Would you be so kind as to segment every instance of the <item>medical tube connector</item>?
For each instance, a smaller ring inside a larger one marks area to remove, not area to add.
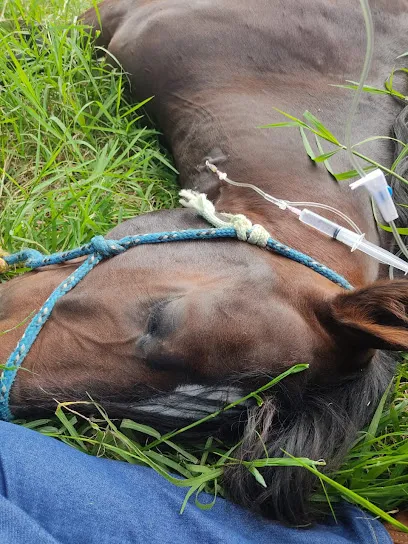
[[[299,217],[300,221],[328,236],[343,243],[351,248],[351,251],[357,250],[361,251],[380,262],[398,269],[402,271],[406,274],[408,273],[408,263],[404,261],[395,255],[380,247],[364,239],[364,235],[359,234],[341,226],[309,210],[303,209]]]
[[[398,213],[392,198],[392,191],[388,184],[384,175],[380,169],[377,169],[358,180],[350,184],[350,188],[353,190],[363,186],[369,191],[378,207],[385,221],[388,223],[398,218]]]

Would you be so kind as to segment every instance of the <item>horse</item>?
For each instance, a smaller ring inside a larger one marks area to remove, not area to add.
[[[391,248],[392,241],[379,231],[365,192],[351,193],[347,183],[335,181],[323,166],[314,164],[302,150],[299,132],[292,128],[260,129],[261,125],[282,120],[274,107],[299,117],[308,108],[337,135],[343,134],[352,92],[339,87],[347,80],[358,80],[365,49],[364,25],[357,0],[106,0],[79,18],[93,36],[98,54],[108,53],[113,65],[119,64],[128,75],[130,97],[137,102],[153,97],[146,106],[147,114],[160,129],[177,167],[181,187],[207,194],[218,212],[242,214],[288,246],[308,254],[345,277],[355,289],[348,292],[313,270],[276,253],[234,240],[209,240],[137,247],[101,263],[58,303],[26,359],[11,390],[10,409],[17,419],[47,415],[55,409],[55,399],[79,401],[94,399],[114,418],[127,417],[155,425],[159,430],[172,429],[208,413],[227,399],[248,393],[297,363],[308,363],[309,369],[283,380],[280,385],[264,394],[263,403],[247,403],[195,429],[200,435],[239,436],[240,445],[234,456],[241,460],[291,455],[326,460],[328,471],[338,466],[359,432],[367,424],[393,376],[397,352],[408,348],[408,283],[405,279],[388,280],[379,263],[302,225],[297,217],[275,208],[249,189],[228,185],[205,166],[208,159],[236,181],[252,183],[284,200],[316,201],[336,207],[353,219],[372,242]],[[301,467],[268,467],[259,469],[268,487],[259,484],[241,462],[226,466],[223,484],[230,499],[263,516],[291,524],[307,524],[319,517],[320,509],[309,502],[317,479]],[[26,317],[39,308],[57,285],[80,265],[77,260],[27,273],[0,285],[0,330],[9,332],[1,337],[0,358],[6,360],[24,330]],[[371,5],[376,31],[376,45],[369,85],[381,86],[401,53],[407,51],[408,0],[372,0]],[[408,141],[408,110],[391,96],[364,93],[353,129],[354,142],[373,135],[389,135],[392,127],[396,140]],[[106,236],[111,239],[143,233],[209,227],[190,208],[148,213],[118,225]],[[364,152],[388,167],[402,148],[387,138],[368,141]],[[339,153],[330,160],[337,172],[351,169],[346,155]],[[396,203],[407,202],[406,186],[392,178]],[[401,206],[399,226],[408,225],[408,215]],[[398,175],[406,175],[407,161],[400,161]]]

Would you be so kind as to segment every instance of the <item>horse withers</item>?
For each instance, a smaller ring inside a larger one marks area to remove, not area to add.
[[[408,349],[408,282],[382,280],[378,263],[304,227],[296,217],[276,209],[249,190],[226,185],[204,166],[209,158],[234,180],[253,183],[283,200],[316,201],[335,206],[352,218],[372,242],[387,244],[379,237],[368,198],[362,193],[352,195],[346,183],[336,183],[324,168],[313,164],[302,150],[298,132],[293,129],[262,130],[256,127],[281,120],[273,107],[298,115],[309,108],[339,137],[343,134],[352,94],[334,85],[357,79],[364,55],[364,25],[357,1],[297,0],[107,0],[84,14],[81,22],[94,30],[97,44],[112,55],[129,75],[131,96],[138,101],[152,97],[147,110],[162,131],[179,170],[180,186],[207,193],[219,212],[239,213],[262,225],[278,240],[313,257],[344,276],[356,289],[349,293],[307,267],[277,254],[233,240],[189,242],[138,247],[99,264],[75,289],[61,298],[23,365],[11,392],[11,409],[16,418],[49,414],[55,407],[55,399],[78,401],[92,398],[101,403],[112,417],[128,417],[155,424],[159,429],[173,428],[215,408],[218,396],[247,393],[297,363],[309,363],[309,369],[288,379],[266,395],[263,405],[247,405],[197,430],[203,434],[237,432],[243,442],[235,455],[244,460],[289,455],[327,460],[328,469],[336,466],[372,413],[392,377],[396,363],[386,352]],[[307,523],[317,515],[308,500],[317,480],[306,470],[294,467],[260,469],[268,488],[263,488],[241,464],[226,468],[224,484],[230,498],[266,516],[294,524]],[[5,361],[21,335],[27,315],[39,308],[55,287],[79,265],[75,262],[29,273],[0,286],[0,330],[11,331],[1,337],[0,356]],[[398,55],[407,50],[408,1],[372,0],[377,39],[370,85],[382,86]],[[388,135],[393,125],[398,139],[407,140],[407,112],[389,96],[364,94],[354,129],[354,142],[373,135]],[[118,238],[132,234],[207,227],[191,210],[176,209],[143,215],[118,226],[107,237]],[[390,166],[394,152],[387,139],[368,142],[365,153]],[[351,169],[346,157],[338,153],[331,164],[338,172]],[[404,200],[404,188],[397,186],[397,202]]]

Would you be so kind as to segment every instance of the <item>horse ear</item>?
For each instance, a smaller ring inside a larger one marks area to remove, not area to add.
[[[340,294],[332,300],[330,313],[335,330],[343,337],[347,337],[352,342],[359,347],[397,351],[408,349],[408,280],[403,280],[376,282],[370,286],[359,289],[347,294]]]

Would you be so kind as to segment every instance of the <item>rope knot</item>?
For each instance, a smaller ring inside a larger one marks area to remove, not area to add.
[[[34,269],[42,265],[43,260],[45,256],[40,252],[36,250],[32,249],[20,251],[21,259],[17,260],[16,264],[21,264],[28,268]]]
[[[270,236],[266,229],[260,225],[252,225],[252,223],[244,214],[233,214],[221,213],[217,215],[213,203],[208,200],[207,195],[190,190],[183,190],[179,193],[181,197],[180,202],[183,206],[195,209],[198,213],[201,216],[214,226],[220,228],[231,226],[236,230],[238,239],[260,247],[266,247]],[[221,218],[228,219],[225,221]]]
[[[95,253],[97,253],[105,258],[108,258],[119,254],[127,250],[118,242],[119,241],[106,239],[103,236],[100,235],[93,237],[90,244]]]
[[[270,236],[269,232],[262,226],[258,224],[254,224],[246,241],[251,244],[256,245],[260,247],[266,247],[268,243]]]
[[[235,215],[227,214],[222,214],[229,219],[229,223],[236,229],[238,239],[260,247],[266,247],[270,236],[269,232],[262,226],[258,224],[252,225],[252,223],[245,215],[239,214]]]
[[[242,241],[248,241],[248,233],[252,228],[252,223],[245,215],[241,214],[231,215],[233,214],[224,214],[225,217],[228,218],[229,222],[236,230],[238,239]]]

